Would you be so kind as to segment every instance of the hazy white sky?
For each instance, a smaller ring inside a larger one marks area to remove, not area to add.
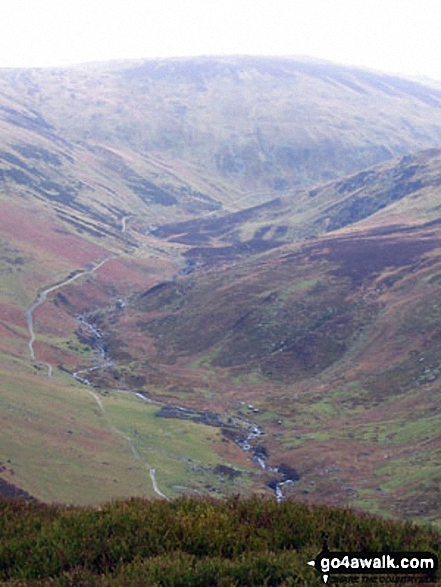
[[[232,54],[280,55],[308,55],[342,63],[364,66],[389,72],[429,76],[441,80],[441,0],[0,0],[0,66],[52,66],[113,59]]]

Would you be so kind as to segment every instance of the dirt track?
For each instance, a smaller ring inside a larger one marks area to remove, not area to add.
[[[28,329],[30,337],[28,344],[29,351],[32,361],[36,361],[34,345],[36,338],[34,327],[34,323],[33,314],[36,309],[44,303],[47,298],[47,295],[65,286],[83,276],[87,274],[90,274],[96,271],[106,263],[111,257],[109,256],[90,269],[81,270],[70,276],[58,284],[49,287],[41,292],[33,304],[28,309],[25,314]],[[48,377],[52,377],[53,366],[47,363],[46,364],[48,371]]]

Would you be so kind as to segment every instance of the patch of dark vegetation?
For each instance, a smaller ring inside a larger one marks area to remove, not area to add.
[[[173,283],[171,282],[159,282],[161,283],[157,284],[142,294],[140,295],[141,299],[146,297],[149,296],[159,294],[157,293],[162,292],[171,286],[174,287]]]
[[[5,479],[0,478],[0,498],[17,499],[28,501],[36,501],[36,499],[28,493],[20,488],[11,483],[4,480]]]
[[[168,192],[151,182],[139,176],[135,176],[134,172],[132,172],[131,177],[127,184],[130,189],[144,201],[157,203],[166,206],[171,206],[177,204],[178,202],[177,198]]]
[[[366,237],[356,239],[329,239],[304,246],[295,252],[272,257],[273,261],[255,263],[240,275],[233,267],[220,273],[210,269],[202,269],[193,275],[161,285],[133,302],[137,309],[154,315],[139,322],[137,327],[155,337],[160,360],[165,362],[185,356],[204,355],[212,365],[229,369],[236,374],[253,371],[275,381],[296,381],[317,375],[343,357],[375,320],[380,308],[374,298],[364,296],[364,290],[382,270],[393,265],[408,268],[410,263],[420,268],[420,256],[439,245],[437,239],[373,239]],[[393,287],[395,279],[388,283],[382,281],[384,287]]]
[[[37,147],[31,144],[18,144],[13,146],[13,149],[18,152],[24,157],[26,158],[44,162],[45,163],[56,166],[61,166],[62,162],[59,155],[46,149],[42,147]],[[73,159],[69,156],[70,161],[73,162]]]
[[[98,508],[78,508],[0,500],[0,518],[2,522],[0,581],[22,587],[94,585],[98,587],[114,587],[122,585],[176,586],[199,587],[203,585],[233,587],[308,585],[312,587],[323,585],[322,576],[305,563],[322,550],[324,535],[331,551],[430,552],[439,557],[441,553],[439,532],[406,522],[384,520],[348,510],[309,505],[287,501],[281,502],[255,497],[244,499],[233,497],[223,501],[211,499],[181,498],[173,501],[132,499],[103,505]],[[436,583],[437,575],[433,572],[426,580]]]
[[[374,238],[336,238],[327,240],[318,245],[313,245],[308,248],[311,260],[316,261],[324,258],[337,266],[333,273],[337,276],[349,277],[354,284],[360,284],[363,280],[371,278],[386,268],[399,267],[408,267],[417,262],[420,257],[441,245],[441,240],[434,238],[421,239],[417,234],[413,239],[411,234],[400,238],[398,234],[394,237]]]
[[[335,185],[336,190],[342,195],[344,195],[355,191],[356,190],[364,187],[370,183],[372,179],[374,179],[377,174],[376,170],[367,170],[359,173],[349,178],[342,181],[337,182]],[[312,197],[316,196],[319,191],[318,189],[309,192],[310,196]]]
[[[175,418],[181,420],[188,420],[210,426],[234,429],[240,428],[238,426],[228,422],[219,414],[207,411],[203,411],[177,406],[167,405],[169,406],[164,406],[156,413],[156,417],[169,418]]]
[[[159,309],[163,310],[169,307],[178,308],[181,302],[183,302],[185,294],[188,293],[189,287],[191,287],[190,283],[181,283],[174,281],[172,282],[162,282],[154,286],[142,294],[136,304],[139,309],[144,312]]]
[[[394,202],[419,189],[424,186],[421,181],[417,181],[381,194],[377,194],[375,198],[369,197],[358,197],[342,204],[335,206],[327,211],[330,221],[327,227],[327,233],[359,221],[372,215]]]
[[[70,207],[72,210],[80,212],[90,219],[103,224],[111,228],[116,229],[114,230],[119,233],[122,231],[120,230],[121,224],[120,219],[121,215],[116,214],[112,212],[111,216],[100,213],[91,207],[87,205],[77,201],[73,201],[70,203]],[[126,234],[123,238],[121,234],[120,237],[125,239],[130,238]],[[101,229],[106,230],[102,226]]]
[[[20,159],[14,155],[4,151],[0,151],[0,159],[6,162],[14,167],[4,169],[0,169],[0,182],[13,182],[18,185],[27,187],[35,194],[42,196],[47,199],[68,205],[72,205],[72,203],[83,187],[82,183],[78,181],[70,181],[68,185],[62,184],[55,181],[36,169],[28,166]]]
[[[384,172],[379,172],[373,169],[361,172],[345,180],[334,184],[338,194],[353,194],[345,200],[329,207],[325,213],[329,221],[325,231],[329,232],[359,221],[372,215],[390,205],[423,188],[433,184],[439,185],[440,179],[424,173],[424,156],[429,157],[432,152],[425,152],[419,161],[415,156],[406,156],[402,158],[398,165]]]
[[[337,270],[338,263],[326,265],[330,275],[323,274],[323,281],[298,290],[295,295],[284,294],[285,289],[291,287],[291,277],[306,261],[297,253],[293,256],[285,255],[282,262],[270,265],[254,279],[229,282],[227,276],[214,278],[210,270],[200,270],[193,276],[165,284],[134,302],[134,307],[143,312],[162,312],[136,325],[142,331],[147,331],[156,338],[156,345],[162,360],[169,361],[178,357],[209,353],[211,365],[242,371],[255,370],[266,377],[275,380],[298,380],[315,375],[341,358],[355,342],[362,331],[372,323],[378,311],[376,304],[363,298],[346,275],[337,278],[331,274]],[[298,278],[300,283],[307,278],[307,272]],[[268,284],[272,284],[273,292],[268,294]],[[330,251],[324,247],[323,254]]]
[[[348,348],[346,343],[333,337],[335,324],[316,332],[305,335],[295,340],[286,342],[278,353],[273,353],[260,359],[259,364],[259,369],[264,376],[276,380],[298,380],[314,376],[333,364],[342,357]],[[227,362],[231,364],[231,359],[227,357]]]
[[[36,186],[31,186],[47,198],[68,205],[72,202],[82,189],[83,185],[81,182],[72,182],[67,185],[60,184],[50,179],[44,179]]]
[[[29,177],[29,175],[20,169],[13,168],[11,169],[0,169],[0,182],[7,182],[12,181],[19,185],[25,185],[29,186],[33,184],[33,179]]]
[[[181,186],[178,191],[181,196],[183,196],[182,200],[187,200],[185,207],[189,213],[196,213],[202,211],[214,212],[222,209],[222,204],[209,196],[199,191],[187,186]]]
[[[144,375],[137,373],[128,371],[124,369],[113,368],[106,368],[102,374],[97,370],[89,373],[87,377],[93,385],[99,388],[104,387],[104,388],[108,387],[108,382],[114,383],[117,382],[119,386],[123,386],[128,389],[141,388],[146,384],[146,378]],[[124,354],[121,354],[121,361],[125,358]]]
[[[104,342],[100,343],[103,345],[105,353],[112,358],[112,361],[114,361],[118,364],[129,364],[134,360],[133,356],[126,350],[128,346],[121,342],[120,340],[116,341],[113,337],[105,336],[104,338]],[[142,387],[145,382],[145,377],[138,380],[137,386]],[[133,372],[132,375],[136,375]]]
[[[105,166],[120,175],[127,185],[142,201],[159,204],[165,206],[171,206],[179,203],[176,197],[161,187],[146,179],[133,170],[124,162],[123,158],[112,152],[103,148],[96,148],[96,151],[103,156]]]
[[[243,474],[239,471],[228,466],[220,464],[219,464],[214,467],[213,472],[214,474],[222,476],[227,477],[231,480],[238,477],[242,475]]]
[[[9,107],[4,106],[0,106],[0,111],[3,115],[4,120],[16,126],[30,130],[36,131],[41,133],[41,131],[50,131],[54,128],[49,124],[36,112],[28,109],[25,113]]]
[[[237,212],[226,215],[167,224],[160,226],[155,229],[155,236],[169,239],[175,242],[179,242],[187,244],[198,244],[202,242],[208,243],[211,238],[228,236],[234,228],[239,227],[242,223],[255,219],[259,219],[261,214],[273,211],[278,209],[281,203],[281,199],[275,199],[263,204]]]
[[[69,224],[79,231],[80,234],[85,233],[89,234],[92,236],[99,238],[103,238],[105,235],[101,230],[97,230],[97,228],[88,226],[85,222],[79,220],[75,220],[66,214],[58,213],[57,216],[63,221]]]
[[[284,225],[281,225],[276,227],[273,238],[277,239],[282,238],[287,234],[288,230],[288,226]]]
[[[254,255],[279,247],[284,243],[279,242],[281,241],[253,239],[248,241],[242,242],[231,246],[219,247],[195,247],[184,253],[185,258],[189,258],[208,265],[224,261],[232,261],[240,257]]]
[[[18,157],[7,151],[0,150],[0,159],[2,162],[6,162],[10,164],[28,172],[34,175],[41,175],[35,168],[31,168]],[[4,171],[9,171],[7,170],[1,170]]]
[[[300,480],[301,477],[297,470],[285,463],[281,463],[277,468],[278,473],[282,475],[282,481],[288,481],[286,480],[296,481]]]
[[[112,216],[118,219],[119,223],[123,217],[128,217],[129,215],[122,209],[115,206],[103,204],[103,208],[107,209],[110,212]],[[111,193],[115,194],[116,193],[112,190],[105,190]]]
[[[187,260],[186,265],[179,271],[178,275],[182,276],[189,275],[199,268],[200,264],[196,261],[192,259],[188,259],[190,260]]]
[[[243,369],[256,369],[267,378],[275,380],[299,380],[316,375],[340,359],[356,340],[361,330],[372,322],[376,312],[376,307],[353,298],[345,282],[336,282],[326,287],[317,286],[308,292],[298,295],[287,303],[282,305],[277,298],[255,305],[230,327],[229,331],[220,336],[223,344],[212,360],[213,365],[223,367],[239,367]]]
[[[80,233],[86,233],[99,238],[109,237],[126,243],[130,241],[125,234],[121,234],[119,230],[113,231],[101,224],[93,224],[80,217],[71,215],[60,209],[56,209],[57,216],[63,221],[71,225]]]
[[[285,463],[281,463],[278,467],[270,470],[278,475],[277,476],[271,477],[267,483],[268,486],[277,494],[281,484],[291,483],[289,484],[295,483],[301,479],[301,476],[299,472],[291,466]]]
[[[8,272],[12,273],[18,270],[23,266],[24,266],[27,260],[26,258],[20,254],[18,250],[12,247],[6,242],[0,239],[0,262],[5,265],[1,267],[0,272]]]

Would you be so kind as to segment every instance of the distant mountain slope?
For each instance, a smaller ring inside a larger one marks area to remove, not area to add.
[[[222,193],[223,203],[236,209],[265,201],[296,186],[308,186],[339,177],[391,158],[425,148],[441,145],[441,90],[398,78],[319,62],[309,62],[296,59],[236,57],[215,57],[101,64],[65,69],[39,70],[4,70],[0,72],[0,89],[27,102],[69,140],[129,149],[148,156],[152,163],[168,166],[183,173],[197,173],[208,182],[214,182]]]
[[[441,150],[433,149],[396,159],[362,171],[348,177],[307,190],[299,190],[259,205],[229,214],[217,214],[202,218],[157,226],[153,233],[158,237],[192,246],[194,255],[198,252],[204,257],[215,258],[217,250],[220,256],[236,253],[264,250],[281,244],[319,236],[363,221],[366,226],[395,226],[400,229],[440,220],[439,192],[441,187]]]
[[[215,199],[195,189],[186,179],[173,176],[165,170],[160,177],[154,175],[143,157],[129,150],[120,152],[109,147],[76,144],[66,137],[35,110],[19,101],[0,95],[0,198],[12,201],[17,198],[44,205],[48,213],[64,221],[69,227],[95,238],[107,237],[119,241],[131,240],[127,234],[121,235],[123,217],[142,218],[144,224],[202,212],[206,213],[220,208],[221,204]]]

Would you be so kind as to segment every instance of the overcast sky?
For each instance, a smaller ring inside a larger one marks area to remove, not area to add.
[[[363,66],[387,72],[426,76],[441,80],[441,0],[0,0],[0,67],[54,66],[113,59],[236,54],[275,55],[306,55],[346,64]]]

